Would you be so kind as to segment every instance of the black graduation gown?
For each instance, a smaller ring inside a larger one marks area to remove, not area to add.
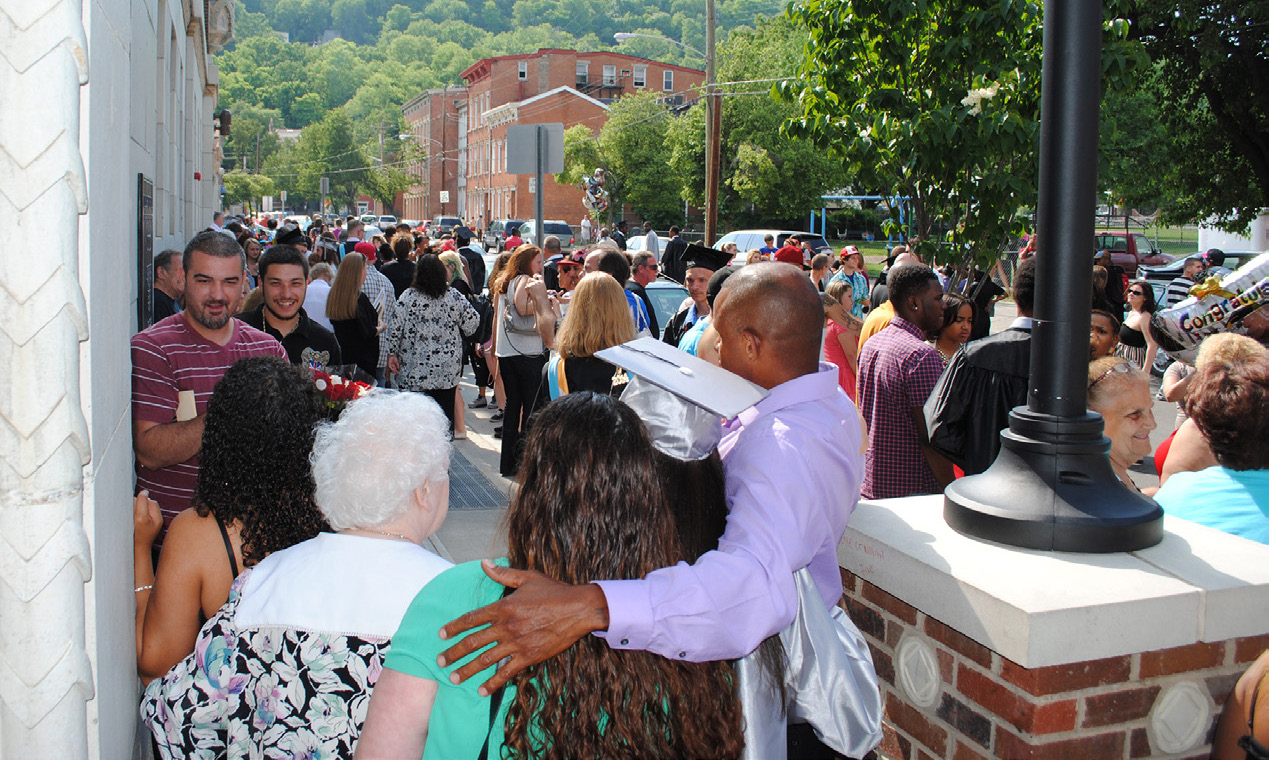
[[[662,335],[662,340],[668,344],[677,347],[681,339],[687,330],[691,325],[686,323],[686,318],[692,306],[689,305],[678,312],[669,320]]]
[[[968,474],[980,474],[993,463],[1000,448],[999,433],[1008,427],[1008,415],[1014,407],[1025,405],[1029,380],[1031,330],[1010,329],[984,339],[970,342],[954,356],[923,407],[932,446]]]

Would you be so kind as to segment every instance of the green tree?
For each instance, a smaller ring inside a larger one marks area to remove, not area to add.
[[[295,164],[280,175],[294,177],[296,193],[306,199],[312,200],[320,196],[320,177],[327,176],[330,181],[329,197],[336,205],[345,204],[352,207],[360,190],[369,186],[369,160],[355,139],[352,121],[344,108],[331,111],[319,122],[303,130],[295,150]]]
[[[265,162],[280,149],[277,135],[269,129],[271,124],[281,125],[281,113],[274,109],[267,109],[252,105],[244,105],[233,108],[232,128],[230,137],[225,142],[224,149],[226,160],[233,167],[242,168],[246,159],[246,165],[253,174],[261,172]]]
[[[803,0],[790,7],[789,16],[809,35],[799,81],[783,83],[778,90],[798,106],[801,114],[784,125],[788,136],[808,137],[844,159],[855,183],[879,194],[908,196],[913,213],[908,235],[920,235],[923,251],[939,260],[964,262],[963,250],[985,267],[1008,236],[1021,231],[1020,209],[1035,204],[1042,45],[1042,13],[1038,3],[1013,0],[926,0],[917,13],[908,0],[853,3],[848,0]],[[1123,79],[1144,57],[1125,43],[1127,23],[1108,17],[1104,37],[1104,70],[1112,83]],[[939,247],[934,242],[946,228],[951,246]]]
[[[636,213],[660,226],[682,219],[679,187],[674,177],[666,169],[666,134],[670,116],[667,107],[660,103],[656,92],[644,92],[626,96],[611,104],[608,119],[601,129],[598,142],[599,152],[607,177],[606,187],[611,196],[632,207]],[[618,210],[622,207],[613,202],[612,207]]]
[[[600,153],[597,136],[591,128],[583,124],[577,124],[565,130],[563,138],[564,152],[564,172],[553,176],[558,184],[577,186],[597,168],[602,167],[607,170]],[[609,193],[611,207],[620,208],[623,199],[613,194],[617,184],[610,183],[605,185]],[[599,219],[593,213],[592,218]]]
[[[250,174],[236,170],[224,173],[225,203],[230,204],[242,203],[251,208],[256,208],[256,202],[266,195],[273,195],[275,191],[275,182],[267,176],[256,174]]]
[[[1166,2],[1138,2],[1137,7],[1137,30],[1157,68],[1158,113],[1170,138],[1168,183],[1176,194],[1165,203],[1165,214],[1174,221],[1191,221],[1215,216],[1221,226],[1242,232],[1269,201],[1269,92],[1264,84],[1269,80],[1269,4],[1244,0],[1170,0]]]

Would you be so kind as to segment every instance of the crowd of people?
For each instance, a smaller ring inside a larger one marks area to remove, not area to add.
[[[832,258],[793,240],[745,253],[688,245],[673,231],[656,249],[629,254],[611,236],[567,254],[556,237],[509,248],[489,269],[461,231],[437,242],[408,227],[368,242],[352,217],[341,234],[309,229],[211,229],[155,259],[155,323],[133,337],[133,428],[138,490],[134,503],[138,673],[147,685],[141,710],[160,756],[526,757],[555,756],[739,757],[747,739],[733,662],[758,650],[779,684],[779,634],[798,614],[794,573],[806,568],[825,608],[842,596],[836,549],[856,501],[938,493],[956,477],[982,472],[994,461],[1010,410],[1026,403],[1036,271],[1034,256],[1021,261],[1007,290],[986,273],[931,269],[907,246],[897,246],[875,279],[853,245]],[[1188,412],[1156,461],[1166,474],[1155,496],[1169,513],[1269,544],[1269,463],[1266,459],[1268,354],[1257,338],[1224,333],[1207,339],[1193,368],[1170,370],[1160,391]],[[1131,468],[1152,452],[1153,289],[1130,280],[1116,304],[1109,274],[1093,276],[1087,404],[1104,418],[1111,466],[1125,487],[1136,490]],[[425,548],[446,517],[451,440],[464,438],[463,409],[492,406],[502,419],[499,470],[516,482],[505,527],[508,557],[454,566]],[[666,389],[631,393],[634,370],[598,355],[642,336],[657,338],[763,388],[766,397],[742,413],[698,430],[666,429],[663,406],[693,403]],[[672,260],[688,295],[662,329],[645,289]],[[992,305],[1011,295],[1019,317],[1001,333],[989,334]],[[340,375],[380,387],[339,401],[324,390]],[[815,745],[815,733],[790,726],[789,747]],[[458,381],[470,364],[478,395],[464,400]]]

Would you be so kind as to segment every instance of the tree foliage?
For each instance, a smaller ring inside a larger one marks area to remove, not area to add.
[[[1269,3],[1237,0],[1142,0],[1136,9],[1136,31],[1156,65],[1151,89],[1158,102],[1157,116],[1169,137],[1168,160],[1161,165],[1172,193],[1164,201],[1164,211],[1171,220],[1187,222],[1215,217],[1220,225],[1241,232],[1269,202],[1269,40]]]
[[[799,108],[800,114],[784,125],[789,136],[808,137],[844,159],[855,185],[876,194],[908,197],[913,212],[907,234],[920,237],[925,254],[940,261],[962,260],[964,250],[985,266],[1007,236],[1021,231],[1019,210],[1035,204],[1042,48],[1042,11],[1038,3],[1015,0],[803,0],[790,7],[789,16],[809,35],[799,81],[784,83],[779,91]],[[1104,73],[1117,86],[1144,58],[1126,43],[1127,24],[1108,15],[1104,37]],[[937,246],[944,229],[951,246]]]

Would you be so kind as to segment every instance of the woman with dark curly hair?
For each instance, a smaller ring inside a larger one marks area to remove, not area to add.
[[[731,667],[725,662],[693,663],[671,660],[646,651],[614,650],[596,637],[585,637],[564,652],[519,674],[498,696],[482,696],[477,689],[492,670],[455,686],[448,678],[453,667],[439,668],[436,657],[451,643],[437,637],[441,623],[500,598],[504,588],[487,577],[479,562],[468,562],[440,575],[420,591],[398,630],[376,690],[358,750],[361,757],[476,758],[488,743],[487,757],[682,758],[736,757],[742,749],[741,711]],[[517,568],[532,568],[567,584],[599,578],[634,578],[686,558],[664,490],[649,485],[659,482],[653,449],[643,424],[629,407],[605,395],[579,391],[542,408],[529,434],[520,471],[522,480],[508,514],[508,559],[498,561]]]
[[[274,357],[252,357],[233,364],[218,383],[206,410],[199,474],[192,506],[172,519],[155,573],[150,549],[162,523],[157,504],[142,490],[134,504],[134,558],[137,593],[136,627],[138,670],[144,682],[159,676],[192,651],[201,624],[227,601],[232,583],[243,568],[253,566],[269,554],[315,536],[329,527],[314,503],[314,485],[308,462],[314,439],[314,426],[324,415],[324,402],[310,379],[284,360]]]

